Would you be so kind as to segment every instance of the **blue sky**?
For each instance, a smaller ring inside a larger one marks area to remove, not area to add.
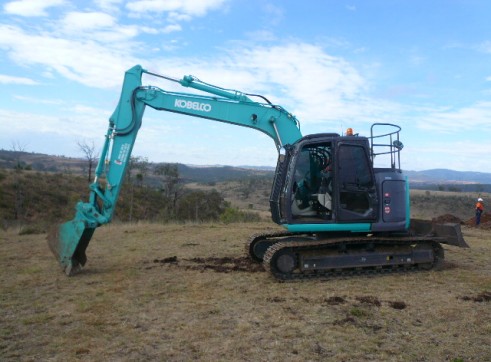
[[[491,2],[486,0],[399,0],[318,1],[216,0],[101,0],[87,1],[49,0],[2,1],[0,9],[0,148],[82,157],[77,142],[93,142],[98,150],[102,145],[108,120],[118,100],[124,71],[138,64],[153,72],[178,78],[191,74],[209,83],[250,93],[260,93],[300,118],[302,133],[342,132],[349,126],[361,134],[367,134],[374,121],[400,124],[405,147],[402,154],[402,168],[409,170],[444,168],[465,171],[491,172],[491,24]],[[271,139],[257,131],[206,120],[147,110],[133,154],[157,162],[177,162],[202,165],[217,164],[275,166],[276,150]],[[172,86],[152,78],[145,78],[144,83],[165,88]]]

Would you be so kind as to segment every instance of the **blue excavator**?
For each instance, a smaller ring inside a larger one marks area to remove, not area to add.
[[[85,252],[96,228],[111,222],[146,106],[157,110],[177,113],[251,128],[263,132],[273,139],[278,152],[278,159],[270,197],[270,207],[273,221],[284,227],[284,231],[252,235],[246,244],[247,253],[254,261],[263,263],[266,270],[279,280],[312,278],[343,274],[385,272],[440,268],[444,258],[442,243],[468,248],[458,224],[439,224],[421,220],[410,220],[409,184],[400,167],[400,153],[404,145],[399,139],[401,128],[395,124],[373,123],[368,136],[353,134],[350,128],[346,134],[324,133],[302,136],[298,119],[282,107],[271,103],[266,97],[223,88],[206,83],[190,75],[178,79],[149,72],[138,65],[126,71],[118,105],[110,118],[94,181],[90,186],[89,202],[77,202],[75,218],[52,229],[48,234],[48,243],[64,272],[69,276],[77,273],[86,264],[87,258]],[[143,74],[166,80],[194,90],[190,93],[168,91],[152,86],[141,85]],[[374,167],[375,159],[382,162],[385,167]]]

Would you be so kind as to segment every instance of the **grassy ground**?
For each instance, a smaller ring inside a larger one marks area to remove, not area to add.
[[[446,258],[443,270],[417,273],[286,283],[280,283],[246,260],[243,244],[249,235],[274,227],[269,223],[258,224],[206,225],[112,225],[98,229],[87,251],[89,260],[83,272],[71,279],[61,273],[45,242],[45,235],[18,235],[12,229],[0,235],[0,361],[74,360],[89,361],[135,361],[148,360],[185,361],[192,360],[215,361],[382,361],[490,361],[491,309],[491,231],[463,228],[470,250],[445,246]]]

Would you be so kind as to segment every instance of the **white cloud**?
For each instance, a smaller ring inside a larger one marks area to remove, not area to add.
[[[61,100],[51,99],[37,98],[33,97],[29,97],[21,95],[14,95],[13,98],[17,100],[19,100],[26,103],[38,104],[53,105],[61,105],[62,101]]]
[[[124,1],[122,0],[93,0],[94,3],[101,9],[107,12],[116,13],[114,12],[119,12],[119,5]]]
[[[185,74],[193,74],[210,83],[246,92],[262,94],[272,102],[283,106],[298,117],[303,125],[310,124],[312,131],[338,130],[344,122],[358,129],[374,121],[390,121],[401,110],[399,105],[369,97],[369,83],[354,66],[342,58],[329,55],[322,47],[302,42],[286,43],[270,47],[247,44],[237,44],[226,51],[211,53],[210,57],[152,58],[146,53],[146,59],[140,59],[141,45],[135,42],[134,35],[131,31],[127,34],[109,29],[94,36],[80,39],[71,34],[30,33],[13,26],[0,25],[0,48],[6,49],[9,56],[19,64],[27,66],[40,65],[49,73],[57,73],[66,78],[91,87],[119,89],[124,71],[135,64],[139,64],[158,73],[179,77]],[[92,29],[116,22],[110,17],[100,17],[94,13],[85,13],[90,15],[87,21]],[[81,13],[70,13],[79,21]],[[158,80],[152,79],[150,84],[159,86]],[[166,84],[164,89],[172,89],[172,85]],[[112,41],[119,37],[121,41]]]
[[[158,34],[159,32],[159,30],[155,28],[146,26],[143,26],[139,27],[139,29],[142,33],[151,34]]]
[[[19,0],[9,2],[4,5],[4,11],[9,14],[17,15],[22,16],[29,17],[48,16],[46,9],[57,6],[65,5],[65,0]]]
[[[94,43],[105,44],[109,47],[129,48],[126,43],[139,35],[141,32],[155,34],[159,32],[157,30],[147,26],[127,25],[118,24],[118,19],[108,14],[101,12],[68,12],[59,23],[63,32],[64,38],[81,39],[87,39]],[[54,37],[58,37],[57,33],[52,33]]]
[[[18,77],[0,74],[0,84],[11,84],[30,85],[34,85],[38,84],[37,82],[29,78],[22,77]]]
[[[427,131],[450,133],[470,131],[468,132],[491,132],[491,123],[489,120],[489,114],[491,114],[491,102],[481,101],[470,106],[457,109],[451,108],[442,110],[430,111],[417,122],[418,128]]]
[[[0,144],[5,145],[9,145],[18,140],[24,145],[29,145],[33,151],[51,154],[58,154],[68,156],[80,156],[80,151],[77,146],[76,142],[82,138],[87,139],[94,139],[97,145],[102,144],[103,140],[101,136],[101,132],[107,124],[108,111],[100,110],[97,113],[91,112],[84,114],[61,111],[58,113],[69,115],[64,117],[62,116],[44,115],[39,112],[20,112],[4,109],[0,109]]]
[[[114,45],[107,43],[100,43],[90,40],[75,40],[47,34],[31,34],[14,26],[0,25],[0,48],[6,49],[10,58],[21,65],[39,65],[55,71],[64,77],[92,87],[107,88],[118,86],[123,72],[129,67],[138,63],[127,48],[127,43],[118,43]]]
[[[109,114],[106,110],[99,110],[89,107],[79,107],[75,106],[75,112],[73,108],[68,111],[59,113],[70,115],[65,117],[52,115],[45,115],[37,113],[21,112],[3,109],[0,109],[0,133],[3,138],[8,138],[15,139],[22,136],[25,133],[35,130],[41,135],[37,136],[41,138],[43,134],[54,134],[62,136],[77,138],[81,135],[81,129],[83,129],[84,136],[96,138],[100,138],[101,128],[106,124],[104,120],[108,118]],[[83,125],[83,127],[79,127],[75,125]]]
[[[174,32],[181,31],[182,29],[182,27],[180,25],[176,24],[171,24],[166,26],[162,29],[162,31],[165,35],[166,34]]]
[[[150,13],[167,13],[172,17],[176,19],[189,19],[193,17],[205,16],[208,12],[222,7],[229,0],[137,0],[135,1],[129,1],[126,6],[131,11],[143,14]]]
[[[246,46],[242,44],[238,45],[236,49],[215,59],[211,59],[191,65],[189,69],[195,69],[194,73],[202,79],[212,83],[219,79],[222,86],[265,95],[274,103],[279,103],[307,122],[322,122],[327,120],[343,118],[351,118],[359,114],[366,114],[367,110],[355,105],[363,103],[365,108],[369,103],[363,99],[367,89],[367,82],[352,65],[341,58],[330,56],[321,47],[304,43],[291,43],[270,47]]]
[[[113,27],[116,25],[116,19],[112,16],[108,14],[100,12],[68,12],[62,21],[62,23],[65,28],[75,32],[79,31]]]
[[[392,122],[399,117],[400,112],[405,111],[401,105],[370,97],[369,92],[369,83],[357,70],[353,65],[341,58],[328,55],[322,47],[304,43],[296,42],[269,47],[241,44],[229,47],[227,52],[217,53],[212,57],[195,59],[191,58],[170,58],[154,59],[142,65],[156,72],[178,78],[185,74],[192,74],[204,81],[225,88],[235,89],[244,92],[264,95],[273,103],[281,105],[299,118],[303,126],[308,125],[308,133],[332,131],[341,131],[345,125],[359,128],[368,128],[368,124],[375,122]],[[172,84],[158,85],[158,79],[150,79],[151,84],[167,89],[179,91],[184,90],[172,88]],[[264,100],[253,98],[259,102]]]

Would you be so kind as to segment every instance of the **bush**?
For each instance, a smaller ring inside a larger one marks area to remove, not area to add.
[[[199,190],[186,193],[179,201],[177,207],[177,219],[183,221],[187,220],[196,221],[213,221],[219,219],[224,210],[225,201],[221,195],[215,190],[213,190],[208,192]]]

